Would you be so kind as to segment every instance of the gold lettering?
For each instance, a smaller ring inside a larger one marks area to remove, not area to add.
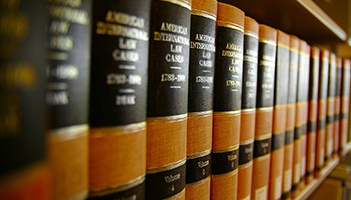
[[[106,22],[110,22],[115,23],[132,26],[140,28],[143,28],[145,25],[145,20],[136,16],[130,15],[123,13],[109,10],[106,15],[106,19],[105,17]]]
[[[162,31],[166,31],[170,32],[177,33],[185,35],[187,35],[188,30],[187,29],[187,28],[182,26],[170,23],[164,22],[161,25],[161,26],[160,30]]]

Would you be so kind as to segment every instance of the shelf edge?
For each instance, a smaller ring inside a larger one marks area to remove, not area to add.
[[[295,199],[298,200],[303,200],[308,199],[308,198],[317,188],[331,172],[338,164],[340,160],[340,158],[336,156],[336,157],[329,161],[327,165],[324,168],[321,173],[321,177],[315,179],[305,187]]]
[[[320,21],[328,28],[338,37],[343,41],[345,41],[347,40],[347,36],[346,32],[327,15],[322,9],[311,0],[296,0],[299,4],[303,6],[309,12]]]

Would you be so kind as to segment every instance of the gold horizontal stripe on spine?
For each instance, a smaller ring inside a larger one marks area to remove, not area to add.
[[[239,144],[238,144],[236,145],[235,145],[228,147],[224,149],[217,150],[213,150],[213,153],[223,153],[236,150],[239,149]]]
[[[308,53],[304,50],[300,50],[299,53],[300,54],[304,56],[310,57],[310,54]]]
[[[239,169],[241,169],[249,167],[253,165],[253,161],[251,159],[249,162],[238,166]]]
[[[291,47],[278,41],[278,44],[277,45],[284,48],[289,50],[290,48]]]
[[[125,184],[115,187],[112,186],[112,187],[105,189],[97,191],[92,190],[89,194],[90,197],[96,197],[103,196],[111,194],[116,193],[127,190],[136,186],[140,184],[145,181],[145,176],[139,176],[141,177],[137,177],[137,178],[127,182]]]
[[[209,180],[211,176],[209,176],[199,181],[191,183],[185,184],[188,186],[197,185],[201,185],[206,182],[209,181]]]
[[[288,126],[286,127],[286,131],[294,130],[295,126],[293,124],[292,126]]]
[[[229,114],[233,115],[237,115],[241,114],[241,110],[236,110],[238,111],[222,111],[214,112],[214,114],[218,115],[222,115],[223,114],[224,115]]]
[[[61,140],[69,140],[83,136],[86,136],[88,133],[89,128],[88,124],[82,124],[80,125],[75,125],[61,128],[57,129],[49,130],[49,137],[56,137],[60,139]]]
[[[94,130],[89,134],[93,137],[103,137],[107,135],[116,135],[129,134],[137,132],[142,130],[146,128],[146,122],[139,122],[141,123],[127,124],[129,125],[119,126],[105,127],[91,128],[91,130]],[[122,131],[117,131],[120,130]]]
[[[292,47],[288,48],[291,49],[289,50],[297,53],[300,51],[296,48]]]
[[[288,106],[286,107],[295,107],[296,105],[296,103],[291,103],[286,105]]]
[[[255,136],[255,140],[261,140],[268,139],[272,137],[272,133],[267,133],[267,134],[256,137]]]
[[[181,120],[187,117],[188,114],[186,113],[187,114],[174,115],[170,116],[154,117],[149,117],[148,119],[156,120],[160,119],[161,120]]]
[[[159,0],[162,1],[167,2],[181,6],[189,10],[191,10],[191,5],[186,2],[182,1],[174,0]]]
[[[250,36],[255,38],[258,39],[258,34],[250,31],[245,31],[244,35]]]
[[[300,106],[308,103],[308,101],[306,100],[304,100],[302,101],[298,102],[295,104]]]
[[[217,21],[217,26],[225,27],[228,28],[232,29],[237,30],[244,33],[244,31],[243,26],[241,26],[237,24],[228,22],[229,21]]]
[[[241,112],[244,113],[252,113],[256,111],[256,108],[251,108],[249,109],[242,109]]]
[[[209,111],[195,112],[189,112],[188,115],[208,115],[213,113],[213,111],[211,110]]]
[[[254,142],[254,139],[247,139],[249,140],[241,141],[240,140],[240,145],[245,145],[250,144]]]
[[[287,108],[287,104],[276,104],[278,105],[274,105],[274,108]]]
[[[157,173],[171,170],[181,166],[185,164],[186,162],[186,158],[184,158],[174,163],[169,164],[171,165],[162,166],[160,167],[147,169],[147,174],[153,174]]]
[[[277,46],[276,42],[274,41],[262,39],[259,39],[259,42],[272,45],[275,46]]]
[[[255,160],[256,160],[256,161],[268,159],[267,157],[271,157],[271,153],[269,153],[265,155],[258,157],[252,159]]]
[[[213,149],[209,149],[207,150],[206,150],[202,152],[192,154],[188,155],[187,156],[187,160],[201,157],[206,156],[210,154],[211,154],[212,150]]]
[[[228,176],[228,174],[232,175],[236,175],[238,172],[238,168],[230,172],[222,174],[215,174],[217,175],[212,174],[212,176],[217,177]]]
[[[257,111],[273,111],[273,106],[269,107],[256,108]]]
[[[194,9],[192,9],[191,14],[194,15],[200,16],[206,18],[210,19],[214,21],[216,21],[217,18],[215,17],[217,16],[212,13],[207,12],[202,10]]]

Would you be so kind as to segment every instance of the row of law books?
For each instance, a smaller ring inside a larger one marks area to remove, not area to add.
[[[350,60],[339,57],[330,50],[310,45],[302,39],[258,22],[233,5],[212,0],[152,0],[108,1],[86,0],[35,2],[23,0],[15,4],[11,1],[0,3],[0,59],[0,199],[200,199],[283,199],[296,198],[306,185],[320,176],[323,169],[351,140],[349,131]]]

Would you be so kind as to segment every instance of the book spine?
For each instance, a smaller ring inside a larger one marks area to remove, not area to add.
[[[88,193],[88,101],[90,66],[90,59],[89,52],[91,39],[90,35],[91,7],[91,0],[73,1],[68,4],[62,2],[50,1],[48,7],[49,22],[48,23],[48,72],[47,70],[48,83],[46,95],[46,102],[49,114],[48,157],[50,162],[53,178],[53,195],[54,199],[76,198],[86,198]],[[77,18],[72,15],[65,15],[60,13],[76,13]]]
[[[214,94],[213,144],[211,188],[211,199],[236,199],[237,189],[238,156],[239,150],[240,124],[241,97],[242,87],[243,48],[244,44],[244,12],[237,8],[228,4],[218,3],[216,47],[216,66],[215,71]]]
[[[294,146],[294,156],[293,163],[294,161],[293,175],[292,196],[294,197],[298,194],[304,183],[304,179],[306,163],[306,151],[307,131],[308,93],[308,87],[305,86],[308,85],[309,63],[309,48],[307,52],[308,46],[306,42],[300,39],[299,44],[299,50],[298,73],[297,84],[296,107],[295,134],[295,138],[296,142]]]
[[[300,61],[302,66],[301,70],[302,70],[301,91],[298,95],[297,93],[297,98],[301,98],[301,102],[299,113],[298,111],[297,119],[301,119],[301,123],[298,123],[298,125],[301,130],[301,164],[300,181],[299,186],[302,190],[305,186],[306,165],[307,161],[307,154],[310,152],[307,152],[307,141],[309,136],[314,137],[314,135],[307,135],[308,117],[308,92],[309,84],[310,62],[310,46],[304,41],[302,40],[300,41],[304,44],[299,46],[301,47],[300,51],[300,56],[301,60]]]
[[[268,192],[270,172],[271,144],[272,135],[273,113],[274,87],[275,79],[274,81],[275,74],[276,50],[277,30],[271,27],[261,24],[259,26],[259,43],[258,66],[257,91],[256,110],[255,135],[253,161],[253,169],[251,193],[251,198],[256,199],[268,199]]]
[[[320,54],[319,48],[313,46],[311,48],[310,71],[309,78],[308,105],[308,113],[307,142],[306,177],[306,183],[310,183],[314,177],[315,162],[316,152],[316,141],[317,121],[318,117],[317,113],[318,107],[318,98],[319,76]]]
[[[327,99],[327,110],[326,127],[325,156],[325,161],[328,161],[331,157],[333,152],[334,138],[334,133],[333,135],[334,129],[334,125],[335,105],[335,100],[336,80],[336,56],[334,53],[330,53],[329,66],[329,78],[328,82]]]
[[[286,125],[284,155],[284,166],[282,195],[282,199],[290,199],[291,190],[292,186],[292,174],[293,164],[294,142],[294,133],[296,109],[296,100],[298,67],[298,54],[299,40],[296,36],[290,35],[290,50],[289,67],[288,100],[286,121]]]
[[[333,136],[334,140],[333,151],[333,155],[338,154],[340,146],[340,131],[339,133],[340,127],[340,115],[341,95],[341,85],[342,65],[342,61],[341,57],[338,56],[336,59],[336,77],[335,82],[336,80],[335,93],[335,97],[334,95],[335,101],[335,110],[334,119]]]
[[[301,45],[303,44],[299,38],[298,40],[298,70],[297,75],[296,96],[296,111],[295,115],[294,134],[294,144],[293,161],[292,182],[291,197],[295,198],[298,193],[299,193],[298,188],[300,181],[301,175],[301,163],[302,159],[301,148],[302,143],[301,142],[301,136],[302,128],[300,128],[300,124],[304,121],[301,117],[302,108],[303,106],[301,102],[302,102],[301,96],[302,92],[302,76],[301,53]]]
[[[287,112],[288,94],[288,83],[287,81],[289,77],[289,57],[290,39],[289,35],[279,30],[278,29],[277,36],[276,58],[275,73],[274,98],[273,109],[273,123],[272,136],[271,155],[270,174],[269,195],[269,199],[275,200],[276,199],[281,199],[282,191],[282,182],[284,159],[284,149],[285,141],[286,121]]]
[[[243,67],[242,90],[241,120],[240,131],[239,163],[238,172],[238,182],[237,199],[250,199],[251,195],[253,154],[253,149],[255,129],[256,104],[257,84],[258,58],[258,30],[259,24],[252,18],[245,16],[244,33]]]
[[[186,199],[210,199],[210,185],[212,142],[213,102],[214,69],[216,28],[217,4],[216,0],[203,1],[201,0],[192,0],[190,40],[189,82],[188,103],[187,138],[186,184],[185,192]]]
[[[186,179],[185,175],[187,123],[188,85],[190,33],[191,13],[191,2],[181,0],[169,1],[153,0],[151,4],[151,26],[150,30],[151,37],[149,51],[150,55],[148,76],[149,80],[148,89],[147,122],[147,158],[146,195],[146,199],[181,198],[185,198],[185,187]]]
[[[320,61],[319,74],[320,80],[319,78],[318,95],[318,109],[317,113],[318,117],[317,124],[316,147],[316,156],[315,165],[316,177],[319,177],[321,175],[321,171],[324,165],[325,149],[326,134],[325,130],[326,126],[327,98],[328,81],[329,71],[329,54],[330,54],[328,50],[322,49],[320,53]]]
[[[35,1],[24,0],[20,1],[1,1],[0,6],[0,76],[0,193],[0,199],[29,199],[33,198],[43,200],[52,198],[51,193],[50,171],[46,159],[46,143],[45,132],[47,131],[46,122],[45,90],[46,82],[46,57],[47,53],[45,45],[46,34],[45,30],[46,26],[47,18],[45,11],[46,5],[44,1]]]
[[[146,149],[146,116],[148,49],[149,43],[150,1],[102,1],[94,0],[93,5],[92,30],[91,71],[89,124],[91,128],[89,138],[89,199],[145,199]]]
[[[350,72],[351,74],[350,67],[351,67],[349,59],[343,59],[342,62],[342,78],[341,101],[340,120],[341,120],[340,125],[340,144],[341,150],[344,150],[345,146],[348,141],[348,132],[349,112],[350,92],[350,86],[351,82],[350,77]]]

